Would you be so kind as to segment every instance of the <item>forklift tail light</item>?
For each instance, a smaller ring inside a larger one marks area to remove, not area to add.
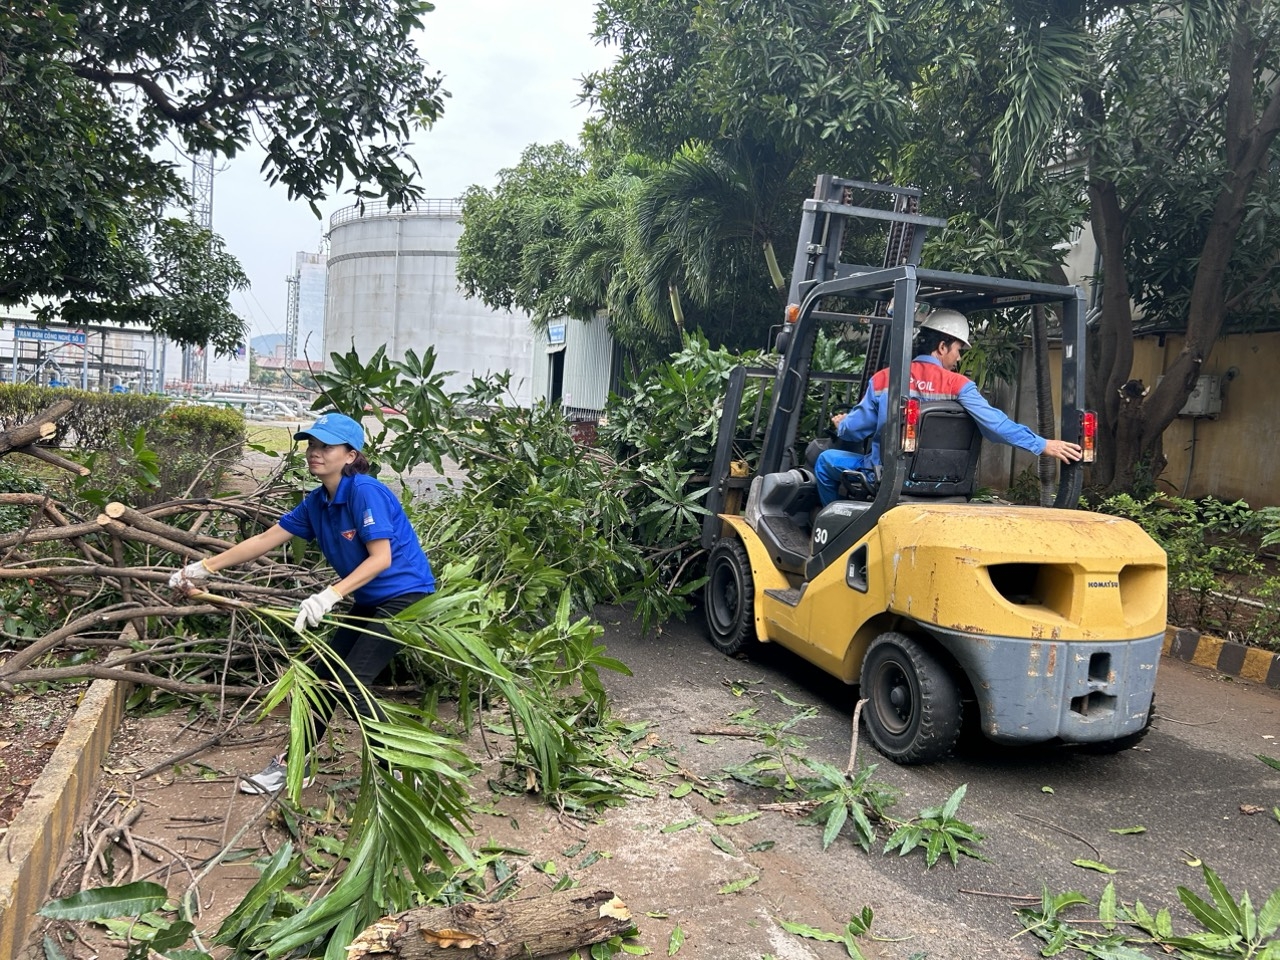
[[[1090,463],[1095,462],[1097,423],[1097,414],[1093,411],[1085,411],[1081,417],[1081,432],[1082,463]]]
[[[785,313],[785,321],[790,324],[796,323],[798,319],[800,310],[799,304],[791,303],[786,306]]]
[[[901,451],[906,452],[915,452],[917,448],[917,431],[920,413],[920,401],[914,397],[903,400],[902,417],[902,428]]]

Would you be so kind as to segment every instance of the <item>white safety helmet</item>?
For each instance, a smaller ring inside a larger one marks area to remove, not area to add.
[[[961,312],[951,309],[944,308],[932,311],[920,325],[922,329],[930,329],[944,334],[960,341],[966,349],[970,346],[969,335],[969,324],[967,319]]]

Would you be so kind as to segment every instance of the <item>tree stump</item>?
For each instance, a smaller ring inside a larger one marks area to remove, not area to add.
[[[633,929],[629,909],[609,890],[586,891],[579,889],[488,903],[465,903],[446,908],[418,908],[381,920],[364,930],[348,948],[348,960],[436,960],[441,957],[456,960],[512,960],[518,958],[546,956],[607,940]]]

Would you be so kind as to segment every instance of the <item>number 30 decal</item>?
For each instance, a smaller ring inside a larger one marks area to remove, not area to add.
[[[825,545],[828,540],[828,530],[825,528],[817,528],[814,533],[813,538],[815,544],[820,545]]]

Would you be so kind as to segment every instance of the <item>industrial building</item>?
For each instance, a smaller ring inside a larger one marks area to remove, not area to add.
[[[607,319],[602,312],[589,322],[568,318],[549,324],[546,330],[534,335],[534,356],[532,365],[534,398],[560,404],[569,420],[596,420],[604,409],[610,392],[618,390],[621,371],[621,356],[607,327]]]
[[[354,351],[365,361],[384,345],[388,357],[399,360],[410,350],[420,356],[433,346],[437,358],[436,371],[447,372],[446,390],[461,390],[476,376],[510,371],[511,403],[528,406],[533,400],[533,332],[526,314],[494,310],[463,296],[456,279],[457,242],[461,235],[461,203],[451,200],[427,200],[408,210],[392,210],[377,202],[340,209],[330,219],[324,346],[327,368],[329,354]]]

